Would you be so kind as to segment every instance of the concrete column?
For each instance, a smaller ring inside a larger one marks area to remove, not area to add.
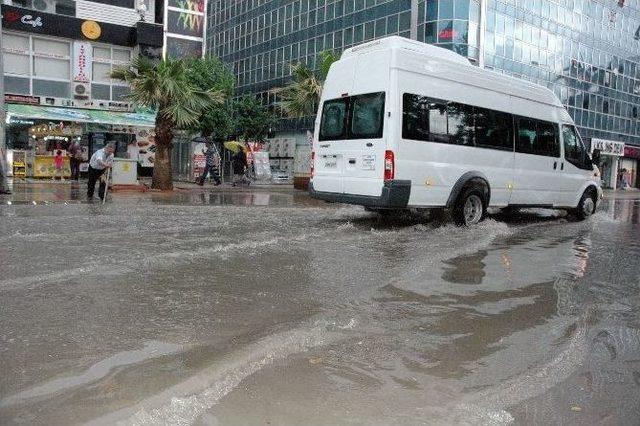
[[[2,16],[0,12],[0,191],[7,191],[8,189],[7,181],[6,146],[5,134],[6,130],[6,111],[4,97],[4,75],[2,55]]]
[[[418,0],[411,0],[411,18],[410,35],[410,39],[414,40],[418,40]]]
[[[612,168],[610,176],[610,184],[609,186],[614,190],[618,189],[617,188],[617,174],[619,158],[617,156],[613,156],[612,159]]]
[[[6,149],[5,142],[5,122],[6,114],[4,98],[4,79],[3,60],[0,60],[0,124],[0,150],[4,151]],[[0,12],[0,56],[2,53],[2,16]]]
[[[478,65],[481,69],[485,67],[485,57],[484,59],[485,51],[485,37],[486,27],[487,5],[487,0],[480,0],[479,32],[478,43],[479,56],[478,57]]]

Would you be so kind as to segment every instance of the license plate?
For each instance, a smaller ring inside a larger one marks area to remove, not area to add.
[[[325,168],[328,169],[336,169],[337,167],[337,160],[325,160]]]
[[[371,155],[366,155],[362,156],[362,163],[361,168],[364,170],[375,170],[375,156]]]

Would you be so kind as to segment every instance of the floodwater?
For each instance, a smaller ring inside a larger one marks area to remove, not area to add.
[[[640,198],[608,198],[597,214],[586,222],[575,223],[558,211],[530,210],[513,217],[495,216],[469,230],[412,216],[386,220],[357,208],[318,203],[299,192],[283,189],[185,191],[175,194],[116,194],[104,205],[81,202],[81,188],[53,186],[16,188],[14,196],[0,198],[0,424],[246,425],[423,424],[638,424],[640,405]]]

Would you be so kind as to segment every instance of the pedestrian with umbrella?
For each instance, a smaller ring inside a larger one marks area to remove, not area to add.
[[[248,186],[251,182],[246,177],[245,173],[248,166],[248,163],[244,145],[235,141],[225,142],[224,146],[233,153],[232,161],[233,163],[233,181],[232,185],[236,186],[239,184],[246,183]]]

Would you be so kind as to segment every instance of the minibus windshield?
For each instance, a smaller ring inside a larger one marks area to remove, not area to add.
[[[355,139],[373,139],[382,137],[383,129],[384,105],[385,96],[384,92],[379,92],[335,99],[325,101],[323,106],[321,119],[319,141]]]

